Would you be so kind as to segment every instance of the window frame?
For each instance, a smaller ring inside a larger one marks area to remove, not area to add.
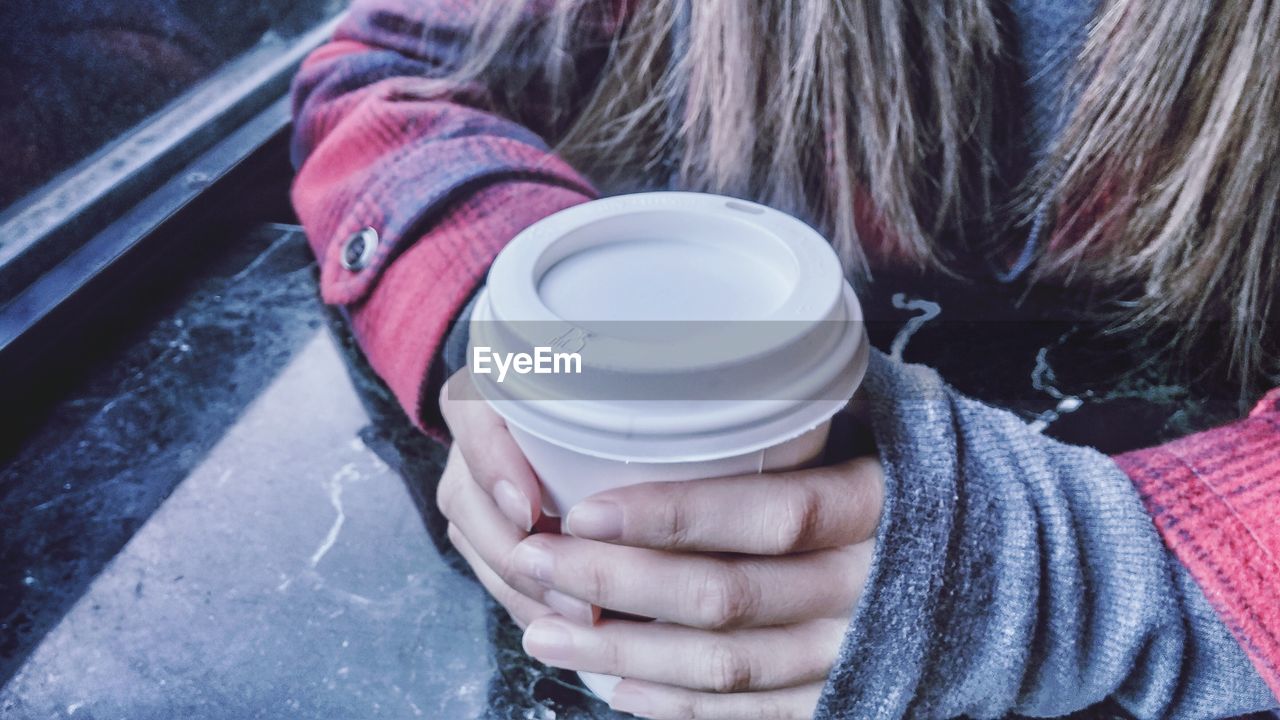
[[[92,296],[103,294],[107,278],[129,276],[164,252],[162,232],[192,215],[190,210],[220,185],[224,185],[266,145],[286,133],[290,122],[289,86],[304,57],[330,38],[345,13],[341,13],[294,37],[261,44],[239,55],[119,138],[34,191],[0,214],[0,348],[0,371],[12,378],[17,367],[35,364],[57,337],[70,333],[73,325],[93,320]],[[72,317],[64,310],[74,303],[80,310]]]

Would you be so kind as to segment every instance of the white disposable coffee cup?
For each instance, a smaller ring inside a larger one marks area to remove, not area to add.
[[[758,204],[710,194],[663,192],[611,197],[573,207],[541,220],[518,235],[495,260],[472,314],[468,357],[476,390],[502,417],[543,484],[545,513],[561,514],[594,493],[641,482],[691,480],[802,467],[821,458],[832,417],[849,402],[865,372],[869,350],[859,305],[827,240],[800,220]],[[501,380],[490,358],[538,355],[538,348],[578,355],[580,372],[508,372]],[[580,673],[589,688],[607,700],[619,678]]]

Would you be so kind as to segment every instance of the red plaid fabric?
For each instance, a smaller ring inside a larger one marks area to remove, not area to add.
[[[380,0],[355,3],[331,42],[312,53],[294,81],[295,123],[292,152],[299,171],[292,191],[294,205],[319,261],[323,299],[348,308],[352,326],[369,360],[413,420],[428,432],[443,438],[434,395],[440,379],[434,377],[432,364],[449,326],[506,242],[537,219],[594,197],[592,185],[552,153],[539,135],[495,113],[484,87],[450,85],[438,79],[456,60],[469,31],[477,0]],[[349,270],[341,263],[346,239],[366,227],[376,230],[380,239],[366,267]]]
[[[1233,424],[1186,437],[1159,447],[1117,456],[1116,462],[1133,480],[1165,541],[1203,589],[1206,597],[1233,633],[1275,695],[1280,698],[1280,388],[1266,395],[1249,416]]]
[[[391,388],[412,420],[434,436],[445,437],[434,396],[442,379],[433,364],[451,323],[505,243],[534,221],[595,196],[590,183],[552,154],[538,134],[496,113],[484,87],[450,85],[438,79],[455,63],[468,37],[478,0],[357,0],[332,42],[312,53],[295,81],[294,159],[300,168],[293,190],[293,200],[321,266],[321,294],[327,302],[344,306],[370,363]],[[1118,464],[1133,478],[1167,544],[1190,570],[1272,688],[1280,697],[1280,480],[1280,394],[1274,392],[1248,419],[1163,446],[1117,457]],[[342,264],[346,238],[368,226],[381,238],[363,270],[348,270]],[[536,22],[541,2],[524,21]],[[544,99],[529,97],[531,109]]]

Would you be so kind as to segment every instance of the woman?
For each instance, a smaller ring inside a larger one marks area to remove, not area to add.
[[[825,231],[855,276],[867,268],[916,265],[998,282],[1028,274],[1120,293],[1132,327],[1177,317],[1188,343],[1220,331],[1229,370],[1247,395],[1270,361],[1269,314],[1280,274],[1280,77],[1280,3],[1246,0],[1195,8],[1132,0],[1070,6],[1025,0],[1004,8],[986,2],[646,0],[636,2],[373,0],[358,2],[334,41],[312,54],[296,82],[295,204],[320,260],[323,298],[346,307],[367,355],[416,423],[454,442],[437,495],[454,543],[485,586],[525,630],[525,650],[552,665],[625,676],[609,700],[615,708],[654,718],[1056,716],[1108,701],[1139,717],[1223,717],[1276,707],[1280,684],[1280,527],[1266,512],[1280,500],[1280,394],[1271,393],[1238,423],[1115,459],[1040,437],[1015,417],[958,395],[931,371],[876,355],[863,390],[878,455],[788,475],[630,488],[601,495],[571,511],[561,534],[542,532],[536,479],[498,418],[480,403],[460,401],[465,385],[438,392],[460,365],[468,301],[500,247],[534,220],[596,196],[595,186],[703,189],[749,197],[801,216]],[[599,608],[659,619],[654,625],[599,617]],[[1026,213],[1003,212],[1015,197],[1028,198]]]

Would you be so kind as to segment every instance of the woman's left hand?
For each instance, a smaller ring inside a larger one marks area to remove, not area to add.
[[[600,493],[574,507],[565,520],[566,535],[536,534],[523,540],[511,556],[514,567],[544,586],[610,610],[655,619],[651,622],[609,619],[587,627],[553,615],[532,621],[523,637],[525,650],[550,666],[622,676],[610,702],[615,709],[653,718],[811,718],[867,575],[883,500],[883,474],[877,458],[865,457],[837,465],[799,471],[671,483],[650,483]]]

